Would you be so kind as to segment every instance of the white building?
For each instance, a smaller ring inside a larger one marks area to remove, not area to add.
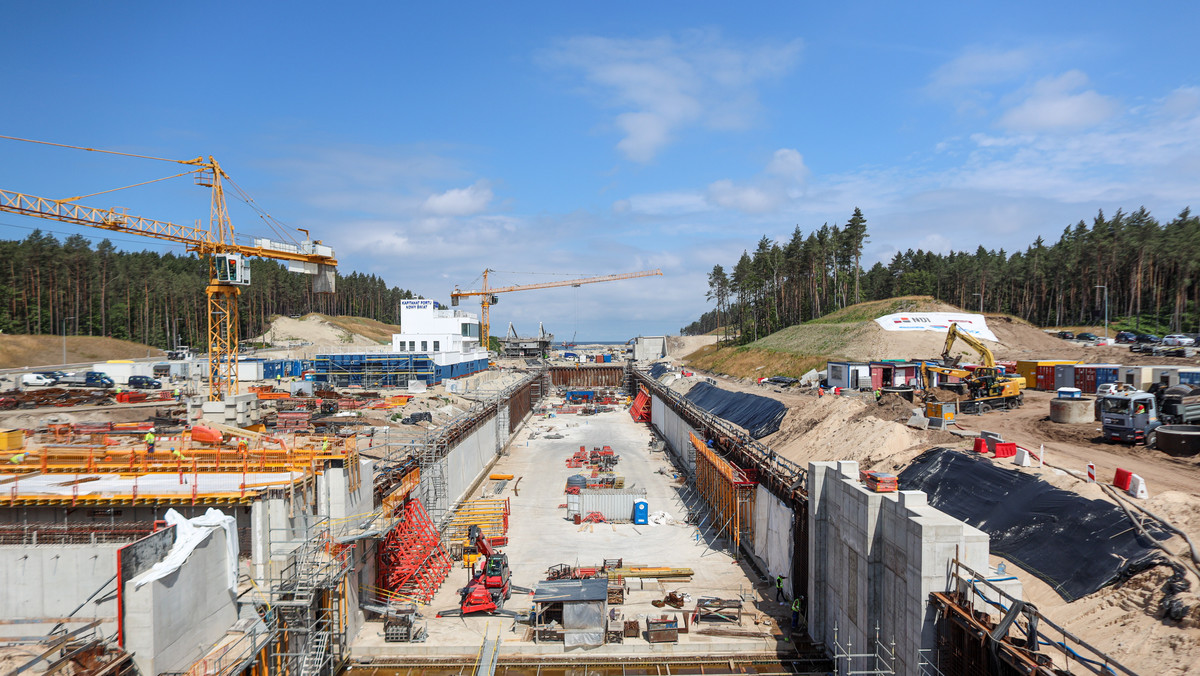
[[[401,300],[401,321],[402,333],[392,335],[392,351],[396,353],[413,353],[426,355],[433,360],[438,372],[437,382],[448,378],[455,378],[486,369],[488,364],[487,349],[480,343],[480,323],[477,315],[459,310],[439,309],[434,300]]]

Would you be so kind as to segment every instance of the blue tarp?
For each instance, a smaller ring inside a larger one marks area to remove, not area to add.
[[[752,394],[726,391],[705,382],[699,382],[689,390],[685,398],[708,412],[743,428],[756,440],[776,432],[786,412],[786,407],[780,402],[770,398]]]
[[[1051,585],[1068,603],[1162,560],[1152,541],[1138,533],[1120,508],[1106,500],[1093,500],[1053,486],[1033,475],[1006,469],[984,458],[938,447],[921,455],[898,476],[900,489],[925,491],[930,505],[990,535],[990,552],[1008,560]],[[1144,527],[1155,539],[1164,540],[1171,536],[1148,519]]]

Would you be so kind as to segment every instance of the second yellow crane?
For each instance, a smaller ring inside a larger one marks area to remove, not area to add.
[[[490,306],[497,302],[496,294],[516,291],[540,289],[587,284],[662,275],[661,269],[599,276],[577,279],[531,284],[489,288],[489,274],[496,271],[486,268],[483,272],[483,284],[480,290],[461,291],[457,286],[451,296],[451,306],[459,306],[460,299],[475,296],[481,296],[481,345],[487,350],[490,342]]]

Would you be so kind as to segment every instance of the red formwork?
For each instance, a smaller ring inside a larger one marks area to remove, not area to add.
[[[419,501],[414,499],[408,499],[403,506],[402,519],[384,540],[379,549],[379,587],[395,594],[409,597],[424,603],[430,602],[449,573],[452,563],[442,543],[439,532]]]
[[[648,394],[643,390],[640,389],[632,404],[630,411],[632,417],[635,422],[650,422],[650,402]]]

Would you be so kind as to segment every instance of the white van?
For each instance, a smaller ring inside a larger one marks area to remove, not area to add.
[[[47,386],[52,385],[56,382],[53,379],[43,375],[35,373],[22,375],[22,384],[26,386]]]

